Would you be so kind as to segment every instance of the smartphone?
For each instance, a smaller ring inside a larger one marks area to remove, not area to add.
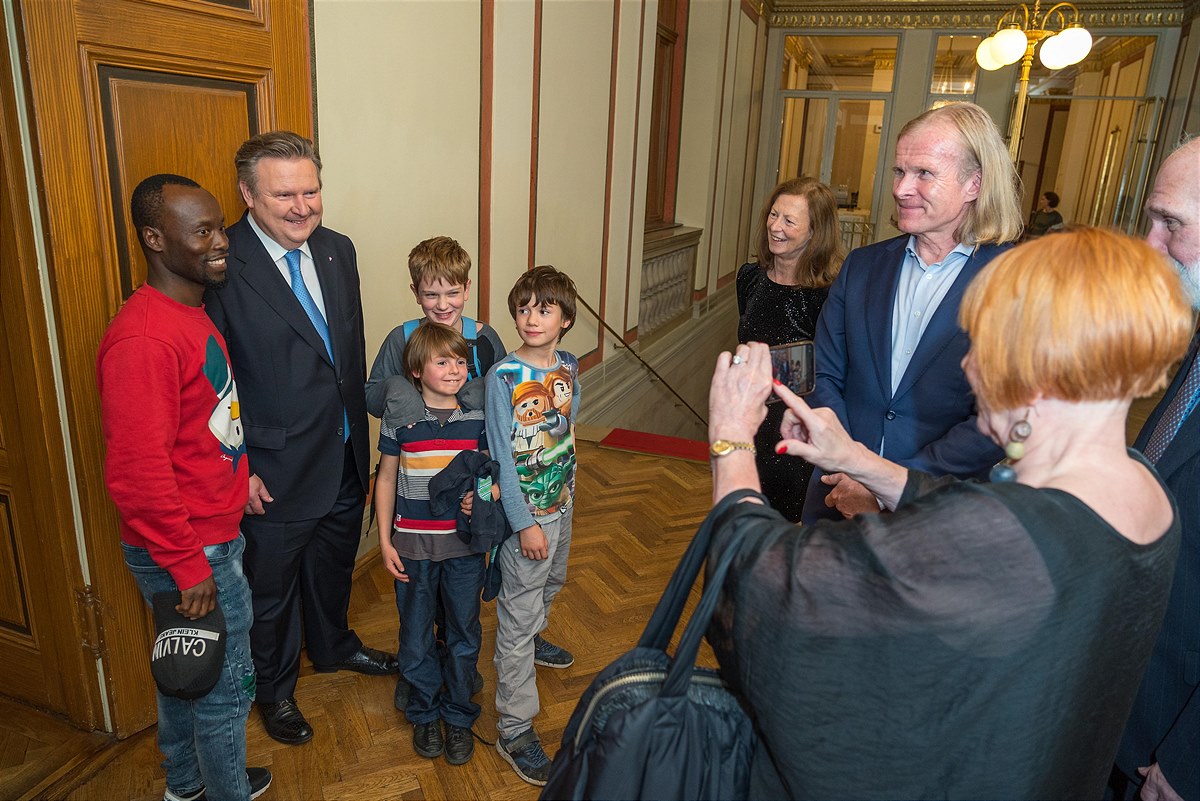
[[[791,391],[799,395],[805,395],[813,391],[815,383],[814,354],[814,346],[811,339],[770,347],[773,377],[787,386]],[[771,394],[768,399],[768,403],[779,401],[778,396]]]

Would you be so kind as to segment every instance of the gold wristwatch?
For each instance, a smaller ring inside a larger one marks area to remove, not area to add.
[[[736,450],[745,450],[754,453],[756,449],[753,443],[747,442],[735,442],[724,440],[717,440],[711,443],[709,450],[710,456],[715,458],[728,455]]]

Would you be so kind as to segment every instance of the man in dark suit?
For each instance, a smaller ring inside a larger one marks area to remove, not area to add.
[[[396,673],[396,658],[365,646],[347,624],[347,610],[368,481],[369,442],[365,402],[365,341],[355,250],[349,238],[321,226],[321,163],[310,141],[295,134],[277,131],[256,135],[242,145],[236,156],[240,192],[249,210],[229,230],[228,282],[223,292],[206,294],[206,309],[227,342],[241,392],[241,410],[251,473],[249,498],[242,526],[246,539],[245,568],[252,592],[254,611],[251,644],[257,675],[257,701],[268,733],[279,742],[299,745],[313,736],[293,697],[299,669],[302,619],[304,644],[317,671],[347,669],[370,674]]]
[[[1200,638],[1200,411],[1197,407],[1200,396],[1200,336],[1199,332],[1173,381],[1134,443],[1150,460],[1176,499],[1183,535],[1166,616],[1141,685],[1117,755],[1114,789],[1117,798],[1138,795],[1145,801],[1200,798]],[[1152,224],[1146,240],[1173,260],[1193,298],[1193,305],[1200,311],[1200,140],[1191,140],[1165,159],[1146,203],[1146,213]]]
[[[1004,454],[976,428],[975,401],[960,364],[970,345],[956,318],[966,285],[993,258],[1019,237],[1021,225],[1016,176],[999,132],[985,111],[972,103],[953,103],[924,113],[904,126],[897,142],[893,188],[899,237],[851,251],[822,308],[815,338],[816,387],[809,404],[831,407],[852,437],[894,462],[934,473],[965,477],[985,474]],[[809,485],[802,516],[804,522],[879,511],[879,504],[866,488],[842,474],[824,475],[817,469]]]

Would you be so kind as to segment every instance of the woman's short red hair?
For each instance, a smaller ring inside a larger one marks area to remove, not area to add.
[[[961,304],[959,322],[971,339],[970,356],[977,374],[976,392],[982,404],[995,409],[1012,409],[1030,403],[1038,394],[1067,401],[1093,401],[1127,399],[1151,394],[1164,385],[1168,370],[1183,354],[1196,327],[1190,301],[1177,273],[1162,255],[1143,242],[1113,231],[1080,227],[1027,242],[995,258],[971,283]]]

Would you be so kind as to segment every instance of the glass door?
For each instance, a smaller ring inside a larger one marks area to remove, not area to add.
[[[881,162],[882,133],[887,101],[880,99],[848,99],[830,96],[785,98],[777,181],[803,176],[813,176],[830,186],[837,202],[844,243],[848,249],[872,242],[873,222],[877,215],[876,190],[879,178],[878,166]]]
[[[1066,222],[1113,227],[1135,234],[1165,106],[1161,98],[1146,96],[1156,40],[1153,36],[1098,36],[1091,54],[1082,63],[1053,72],[1037,64],[1031,74],[1026,118],[1017,164],[1025,188],[1024,211],[1029,216],[1042,194],[1050,190],[1060,197],[1058,210]]]
[[[1135,226],[1139,220],[1145,193],[1150,181],[1150,167],[1163,115],[1164,101],[1160,98],[1149,98],[1136,103],[1129,138],[1126,144],[1126,155],[1116,188],[1117,201],[1114,205],[1109,225],[1130,234],[1136,234]]]
[[[879,214],[880,161],[888,103],[893,89],[897,36],[789,35],[784,38],[782,71],[780,76],[781,106],[776,183],[799,176],[813,176],[831,187],[837,200],[844,242],[849,249],[870,242]]]

